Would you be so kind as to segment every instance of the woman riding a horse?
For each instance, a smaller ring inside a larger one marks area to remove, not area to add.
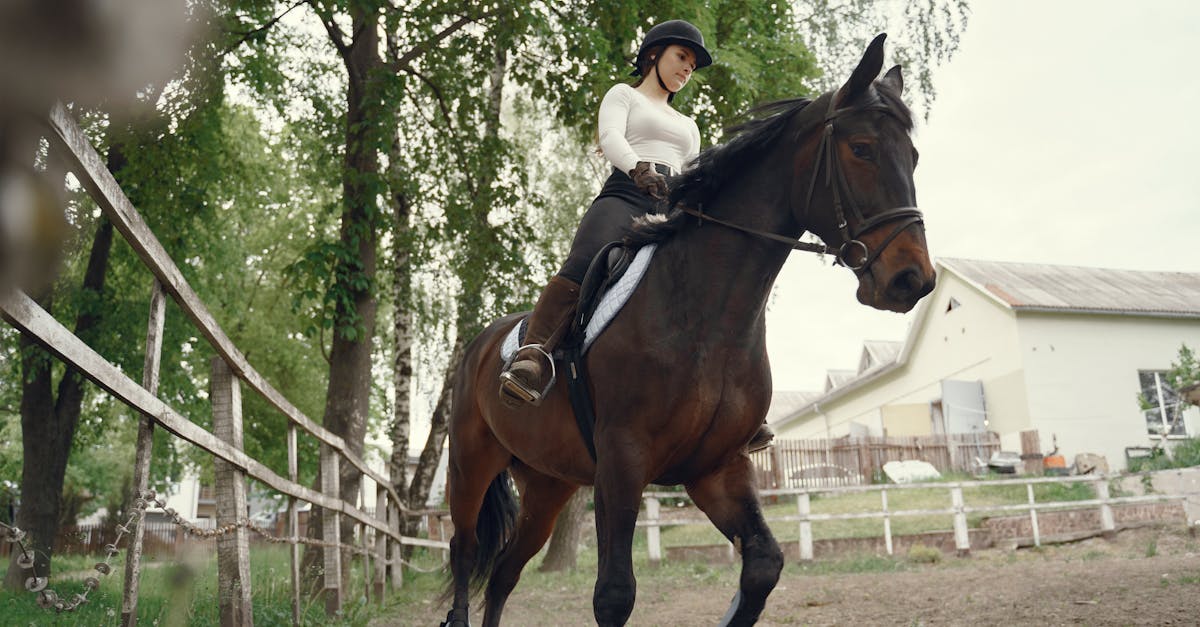
[[[933,289],[935,278],[912,180],[917,155],[911,141],[912,115],[902,101],[903,81],[898,66],[882,75],[884,36],[874,39],[846,84],[813,100],[797,98],[767,105],[729,134],[727,143],[703,151],[666,185],[656,164],[678,169],[698,147],[694,124],[667,107],[672,93],[710,59],[697,30],[677,21],[647,34],[665,37],[641,48],[637,68],[647,78],[635,88],[617,86],[605,105],[625,100],[625,111],[614,114],[619,142],[609,143],[613,129],[603,129],[606,155],[618,168],[584,220],[575,244],[581,249],[619,237],[631,217],[651,210],[650,197],[668,188],[668,220],[636,236],[656,244],[652,261],[605,333],[596,338],[583,359],[595,417],[591,439],[585,440],[574,418],[568,385],[538,386],[543,354],[510,376],[538,397],[497,395],[504,340],[520,321],[520,314],[499,318],[468,344],[456,369],[449,421],[448,500],[455,529],[451,544],[448,626],[467,627],[472,590],[485,589],[483,625],[496,626],[523,569],[550,537],[557,515],[580,486],[594,486],[598,564],[592,607],[599,626],[624,625],[632,613],[636,595],[632,550],[643,491],[650,484],[683,486],[691,500],[741,552],[741,572],[736,593],[720,625],[751,625],[759,618],[783,568],[783,554],[760,508],[748,445],[762,424],[772,397],[771,370],[766,348],[765,313],[773,284],[791,251],[814,246],[797,240],[805,231],[815,233],[857,278],[857,300],[874,308],[906,312]],[[543,352],[558,336],[574,300],[572,283],[560,274],[538,302],[530,332]],[[645,147],[641,132],[674,149],[661,154]],[[820,321],[794,321],[819,331]]]
[[[541,391],[547,386],[546,364],[571,324],[584,276],[594,256],[608,243],[621,240],[635,218],[654,211],[656,202],[664,200],[667,189],[666,176],[679,174],[685,165],[700,152],[700,133],[693,119],[671,107],[674,96],[688,83],[693,72],[710,65],[713,59],[704,45],[702,33],[693,25],[683,20],[670,20],[649,29],[640,47],[631,76],[641,76],[634,84],[618,83],[602,99],[597,122],[600,151],[613,166],[613,171],[582,220],[565,263],[547,285],[528,320],[525,343],[509,368],[500,374],[500,397],[511,406],[541,404]],[[774,436],[764,424],[749,446],[752,451],[766,447]]]

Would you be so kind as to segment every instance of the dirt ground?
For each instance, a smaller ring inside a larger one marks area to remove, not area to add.
[[[1112,540],[1098,538],[1065,545],[1013,551],[979,551],[968,558],[944,557],[939,564],[914,563],[904,559],[848,558],[806,566],[789,563],[760,620],[763,625],[1200,625],[1200,541],[1177,529],[1126,530]],[[727,608],[736,586],[737,567],[675,567],[668,573],[638,573],[638,600],[629,624],[663,626],[714,625]],[[518,586],[506,608],[503,624],[517,626],[594,624],[590,605],[591,587]],[[405,620],[378,624],[437,624],[446,611],[426,605],[427,615],[408,607]],[[478,625],[482,618],[476,614],[471,622]]]

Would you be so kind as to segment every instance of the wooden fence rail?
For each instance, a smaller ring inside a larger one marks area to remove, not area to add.
[[[1040,547],[1041,539],[1038,524],[1038,512],[1042,510],[1095,507],[1099,510],[1100,531],[1107,534],[1116,530],[1112,506],[1118,504],[1169,501],[1186,501],[1190,496],[1186,494],[1154,494],[1142,496],[1111,497],[1109,491],[1109,477],[1101,475],[1035,477],[1006,480],[847,486],[814,489],[798,488],[763,490],[760,496],[795,496],[797,504],[797,514],[767,517],[768,523],[794,523],[798,524],[800,560],[814,559],[812,524],[816,522],[875,518],[883,520],[884,538],[887,554],[893,554],[893,539],[890,522],[892,517],[905,516],[947,515],[953,516],[955,549],[962,556],[970,553],[967,515],[972,513],[1029,512],[1034,545]],[[660,529],[667,526],[711,524],[707,519],[672,519],[668,521],[659,518],[660,500],[686,498],[686,494],[675,492],[644,492],[646,518],[637,522],[638,526],[647,528],[648,554],[652,563],[661,560],[663,554]],[[847,494],[856,492],[879,492],[881,506],[877,510],[836,514],[815,514],[811,512],[811,494]],[[889,510],[887,494],[893,490],[947,490],[950,506],[946,508],[911,510]],[[965,504],[963,491],[986,486],[1025,486],[1028,500],[1023,504],[971,506]],[[1095,483],[1096,499],[1068,501],[1037,502],[1034,497],[1033,485],[1047,483],[1068,484],[1082,482]]]
[[[920,460],[928,462],[941,472],[974,472],[1000,447],[998,434],[989,432],[977,434],[957,434],[924,436],[848,437],[835,439],[777,440],[774,446],[751,455],[757,470],[757,484],[760,490],[792,488],[825,488],[869,483],[883,476],[882,466],[891,461]]]
[[[295,501],[305,501],[324,509],[325,540],[337,541],[341,515],[356,521],[361,543],[366,541],[368,528],[375,532],[374,563],[388,567],[371,572],[367,554],[364,566],[379,601],[389,579],[393,588],[401,584],[400,544],[449,548],[447,543],[400,536],[400,516],[424,513],[406,509],[389,480],[348,449],[343,439],[313,422],[261,377],[226,335],[118,185],[101,158],[64,106],[56,104],[48,115],[47,128],[52,154],[61,158],[153,275],[143,381],[139,384],[84,343],[24,293],[14,290],[0,293],[0,308],[5,320],[118,399],[145,416],[139,429],[135,468],[135,493],[146,491],[153,429],[157,426],[213,455],[215,461],[220,524],[233,524],[245,517],[245,478],[253,478],[290,498],[289,538],[294,547],[298,540]],[[213,432],[206,431],[157,398],[164,297],[168,293],[217,354],[212,365]],[[288,418],[289,477],[285,479],[242,450],[241,385],[258,394]],[[248,529],[238,527],[218,543],[219,584],[222,624],[251,624]],[[296,429],[302,430],[320,441],[322,476],[337,478],[339,466],[344,462],[373,483],[381,516],[368,516],[355,503],[341,499],[336,481],[324,483],[319,492],[297,482]],[[135,624],[140,563],[146,531],[139,526],[128,548],[121,623]],[[324,547],[326,609],[332,614],[340,609],[343,596],[337,576],[341,570],[339,547]],[[292,549],[293,622],[299,624],[298,551]]]

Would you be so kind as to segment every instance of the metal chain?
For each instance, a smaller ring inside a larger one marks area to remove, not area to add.
[[[326,548],[339,548],[360,555],[371,555],[371,550],[340,542],[330,542],[314,538],[276,536],[247,518],[213,529],[204,529],[186,520],[172,508],[168,508],[163,500],[157,497],[153,490],[147,490],[140,498],[136,499],[128,520],[123,524],[116,527],[117,534],[113,542],[104,546],[105,558],[93,567],[99,575],[108,575],[113,571],[109,561],[119,552],[118,546],[124,534],[132,534],[134,526],[140,521],[144,521],[145,511],[152,503],[161,509],[187,534],[199,538],[213,538],[226,535],[240,528],[245,528],[273,543],[301,544]],[[17,561],[18,566],[31,572],[31,576],[26,578],[25,587],[27,591],[38,593],[38,605],[44,609],[53,609],[57,612],[70,612],[88,602],[87,595],[99,587],[99,579],[94,576],[87,577],[84,582],[85,590],[72,596],[70,600],[64,600],[55,590],[47,588],[48,576],[38,577],[34,556],[25,546],[26,532],[16,527],[0,522],[0,540],[16,544],[21,554]],[[435,572],[420,570],[407,561],[399,560],[404,564],[420,572]],[[385,565],[391,565],[393,560],[378,560]]]
[[[68,600],[59,596],[56,591],[47,587],[49,582],[48,576],[38,576],[34,557],[25,546],[24,541],[27,532],[0,522],[0,529],[8,542],[17,544],[21,554],[17,561],[18,566],[31,572],[31,576],[26,578],[24,584],[27,591],[38,593],[37,604],[44,609],[53,609],[57,612],[70,612],[88,602],[88,594],[99,587],[99,579],[95,576],[88,576],[84,582],[85,590],[81,593],[76,593]],[[102,561],[95,564],[94,569],[99,575],[108,575],[113,571],[109,561],[119,552],[118,545],[124,535],[131,533],[135,524],[143,518],[148,503],[147,499],[138,499],[126,522],[116,526],[117,535],[113,542],[104,546],[105,557]],[[150,500],[154,498],[154,493],[150,491],[146,493]]]

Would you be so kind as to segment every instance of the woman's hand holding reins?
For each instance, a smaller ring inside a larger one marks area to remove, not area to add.
[[[640,191],[658,200],[665,200],[668,193],[666,178],[656,170],[653,163],[640,160],[629,174]]]

